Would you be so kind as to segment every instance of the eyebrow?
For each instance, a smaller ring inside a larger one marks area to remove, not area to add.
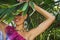
[[[21,13],[19,14],[17,15],[20,16],[23,14]]]

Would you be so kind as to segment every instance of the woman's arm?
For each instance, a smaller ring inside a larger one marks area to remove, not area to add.
[[[28,33],[31,34],[30,40],[31,39],[32,40],[33,39],[37,36],[42,33],[52,24],[55,19],[55,16],[52,15],[40,7],[35,4],[34,5],[34,6],[36,10],[37,11],[46,18],[46,20],[42,22],[42,23],[37,26],[37,28],[35,28],[29,31]]]
[[[0,22],[0,31],[2,31],[4,36],[4,40],[6,37],[5,29],[6,27],[8,25],[2,22]]]

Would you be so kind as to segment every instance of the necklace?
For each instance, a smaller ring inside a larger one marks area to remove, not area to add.
[[[27,31],[26,28],[21,28],[23,29],[18,30],[20,29],[16,29],[16,31],[23,32]]]
[[[15,30],[21,32],[27,31],[26,30],[26,29],[23,29],[19,30]]]

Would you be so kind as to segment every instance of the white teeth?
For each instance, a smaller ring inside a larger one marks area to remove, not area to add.
[[[18,21],[17,19],[16,21]]]

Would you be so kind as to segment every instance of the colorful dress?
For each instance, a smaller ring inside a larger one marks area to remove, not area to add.
[[[6,26],[6,30],[5,28],[7,36],[7,40],[27,40],[24,38],[19,34],[17,32],[14,28],[15,27],[9,26],[7,28]]]

